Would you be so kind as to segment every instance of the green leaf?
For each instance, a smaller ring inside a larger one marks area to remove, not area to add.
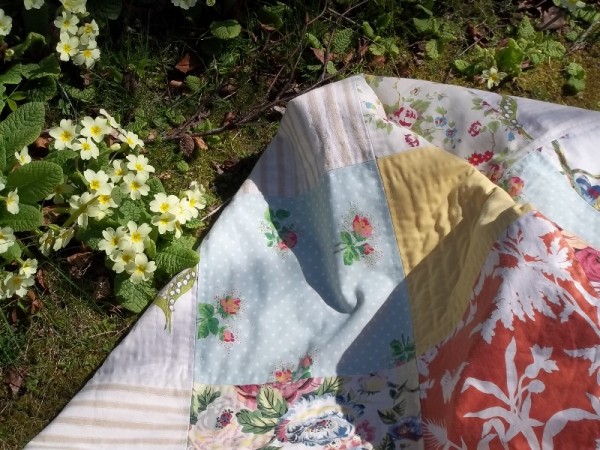
[[[468,72],[472,65],[468,62],[464,60],[462,60],[456,59],[458,60],[454,60],[454,66],[460,73],[464,75]]]
[[[335,394],[342,390],[343,384],[343,379],[339,377],[328,377],[324,378],[322,383],[319,387],[315,393],[318,396],[322,396],[326,394]]]
[[[352,30],[348,28],[339,29],[334,32],[331,42],[331,51],[340,54],[346,52],[349,47],[351,46],[353,34]]]
[[[185,82],[186,86],[190,89],[190,91],[194,93],[198,93],[202,90],[205,85],[203,85],[202,81],[199,77],[191,75],[190,75],[185,78]]]
[[[576,77],[571,77],[567,80],[566,84],[566,88],[569,93],[574,94],[578,93],[584,90],[586,85],[584,79],[574,78]]]
[[[198,311],[201,317],[208,319],[213,317],[215,312],[215,309],[213,305],[206,303],[200,303],[198,306]]]
[[[435,34],[437,27],[436,18],[431,18],[425,19],[413,18],[413,23],[416,29],[419,33],[426,34]]]
[[[24,77],[30,80],[34,80],[40,78],[47,77],[58,78],[61,73],[60,66],[59,62],[57,58],[54,54],[51,54],[41,60],[38,64],[31,64],[23,67],[23,73]]]
[[[115,293],[123,307],[135,313],[139,313],[153,300],[157,293],[149,281],[145,281],[140,283],[132,283],[129,278],[123,277],[116,277],[115,282]]]
[[[80,101],[84,103],[90,103],[94,101],[96,94],[96,89],[92,86],[88,87],[84,89],[78,89],[69,85],[65,84],[62,86],[65,92],[72,98],[76,100]]]
[[[573,63],[568,64],[565,70],[567,74],[578,78],[583,78],[585,75],[585,71],[583,67],[580,64],[572,62]]]
[[[146,182],[146,183],[149,187],[149,197],[153,197],[155,194],[162,193],[166,193],[166,191],[160,179],[156,177],[150,177]]]
[[[75,158],[79,155],[75,151],[68,149],[62,150],[55,150],[50,152],[43,160],[54,163],[60,165],[64,170],[65,166],[65,163],[70,160]]]
[[[57,93],[57,83],[56,79],[49,77],[45,77],[43,78],[37,79],[27,83],[26,87],[29,100],[37,102],[45,102],[53,98]]]
[[[306,33],[306,37],[309,45],[312,48],[320,49],[323,48],[322,44],[316,36],[310,33]]]
[[[194,218],[189,220],[182,226],[187,229],[194,230],[202,227],[204,223],[200,219],[196,218]]]
[[[280,391],[268,386],[263,386],[257,394],[257,405],[259,409],[264,417],[279,418],[285,414],[288,409],[287,404]]]
[[[392,12],[388,12],[383,14],[378,17],[375,23],[375,25],[378,30],[382,30],[386,28],[391,24],[393,17]]]
[[[329,60],[326,65],[326,72],[330,75],[337,73],[337,69],[333,61]]]
[[[16,64],[9,68],[4,74],[0,75],[0,84],[7,85],[16,85],[20,83],[22,79],[22,64]]]
[[[199,260],[199,254],[192,249],[184,247],[180,244],[173,243],[159,250],[156,256],[156,263],[158,268],[164,271],[168,275],[173,276],[184,269],[191,268],[198,264]]]
[[[498,69],[500,72],[504,72],[510,76],[515,76],[519,75],[521,71],[521,67],[524,57],[524,53],[517,43],[514,39],[509,39],[507,46],[496,51],[495,59],[498,65]]]
[[[374,39],[375,37],[375,33],[369,22],[365,21],[362,24],[362,30],[365,36],[370,39]]]
[[[146,208],[145,204],[141,201],[137,201],[127,198],[121,204],[115,215],[115,220],[117,220],[120,225],[126,226],[129,221],[133,221],[138,224],[143,223],[148,223],[151,221],[151,217]]]
[[[40,134],[44,123],[45,112],[43,103],[33,102],[21,106],[0,123],[0,171],[6,164],[6,156],[11,155],[33,142]]]
[[[559,42],[551,39],[545,39],[540,45],[540,49],[544,55],[550,58],[556,59],[560,59],[565,55],[566,51],[565,47]]]
[[[240,24],[235,20],[227,20],[223,21],[215,21],[211,23],[210,28],[211,33],[217,38],[226,40],[235,38],[240,34],[242,29]]]
[[[530,20],[527,16],[524,16],[521,22],[518,27],[517,34],[517,38],[532,41],[536,38],[536,32]]]
[[[19,201],[26,203],[34,203],[44,199],[53,192],[56,186],[60,185],[63,181],[63,172],[60,166],[54,163],[46,161],[33,161],[28,164],[19,167],[8,175],[7,187],[11,190],[18,188]]]
[[[9,226],[15,231],[29,231],[37,229],[38,227],[42,225],[42,213],[37,207],[25,204],[19,204],[20,209],[17,214],[8,213],[5,208],[0,213],[0,227]]]
[[[242,425],[242,432],[256,434],[264,434],[274,429],[280,420],[277,418],[273,418],[263,417],[260,411],[252,411],[245,409],[243,409],[236,414],[237,422]]]
[[[14,261],[22,256],[22,250],[20,245],[18,241],[16,241],[12,246],[1,255],[5,260],[5,261],[10,262]]]
[[[91,13],[92,17],[98,17],[111,20],[115,20],[120,16],[122,8],[122,0],[88,0],[87,5],[87,10]]]
[[[39,43],[45,44],[46,40],[44,36],[38,33],[30,32],[26,37],[22,43],[15,46],[10,49],[14,52],[11,58],[18,58],[34,44]]]

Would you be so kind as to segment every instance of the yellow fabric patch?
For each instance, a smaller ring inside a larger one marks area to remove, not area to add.
[[[497,186],[465,161],[439,148],[421,148],[378,159],[378,163],[404,268],[413,318],[414,336],[418,354],[422,353],[439,342],[451,332],[465,312],[473,285],[492,245],[502,232],[514,221],[531,208],[527,206],[518,206],[506,192]]]

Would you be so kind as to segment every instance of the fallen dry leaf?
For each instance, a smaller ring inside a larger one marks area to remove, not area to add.
[[[25,380],[24,379],[25,373],[21,371],[14,367],[10,367],[4,379],[4,383],[9,387],[11,392],[14,397],[16,397],[23,386]]]
[[[200,151],[204,151],[208,150],[208,146],[204,140],[200,137],[198,136],[194,136],[193,139],[197,149]]]
[[[230,124],[235,120],[236,116],[234,112],[228,111],[230,112],[225,113],[223,118],[222,125],[222,126],[226,126]]]
[[[182,59],[174,67],[185,74],[195,69],[198,65],[196,58],[189,53],[186,53]]]
[[[29,310],[30,314],[36,314],[41,308],[42,310],[43,304],[41,300],[39,300],[39,299],[33,290],[29,290],[27,291],[27,295],[31,301]]]
[[[47,285],[45,279],[45,275],[44,270],[41,268],[37,270],[35,277],[38,284],[43,290],[47,290]]]
[[[325,64],[325,58],[324,53],[322,49],[312,48],[311,46],[311,49],[313,52],[315,56],[320,62],[321,64]]]

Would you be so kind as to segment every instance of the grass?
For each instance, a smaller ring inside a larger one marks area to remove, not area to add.
[[[312,49],[299,47],[305,27],[326,46],[334,31],[345,27],[353,31],[350,44],[331,57],[340,77],[360,72],[428,80],[484,89],[479,81],[462,77],[451,67],[454,59],[465,56],[473,42],[473,28],[484,38],[483,44],[495,48],[509,34],[508,25],[524,12],[516,11],[515,2],[489,0],[432,2],[434,14],[454,37],[444,44],[440,58],[432,60],[423,52],[425,42],[433,36],[418,34],[412,24],[412,16],[427,17],[414,3],[377,0],[345,12],[354,2],[329,3],[329,10],[316,0],[279,13],[282,23],[277,28],[274,17],[264,7],[275,3],[227,2],[217,10],[200,9],[187,15],[164,2],[157,2],[155,8],[127,3],[122,18],[103,33],[102,58],[94,71],[82,77],[79,70],[66,65],[58,96],[51,102],[46,116],[49,126],[64,117],[80,118],[104,108],[117,116],[120,121],[149,141],[146,152],[168,191],[175,193],[197,179],[208,188],[209,206],[207,214],[232,197],[276,132],[281,113],[266,107],[246,126],[214,136],[204,136],[209,149],[197,150],[190,159],[180,151],[179,139],[169,139],[175,132],[193,133],[221,126],[225,118],[241,118],[280,95],[285,99],[315,84],[324,72]],[[0,393],[0,449],[19,449],[45,426],[75,394],[137,319],[116,305],[109,296],[98,299],[96,278],[85,276],[73,282],[64,253],[42,267],[46,285],[35,290],[40,307],[29,298],[0,304],[4,321],[0,319],[0,378],[5,382]],[[498,88],[499,92],[600,111],[600,44],[596,41],[563,59],[545,61]],[[241,21],[245,30],[239,38],[229,41],[217,41],[206,30],[210,20],[233,17]],[[576,95],[566,95],[563,89],[565,81],[563,70],[567,61],[580,63],[586,70],[586,90]],[[361,33],[363,20],[374,25],[377,36],[394,40],[399,52],[377,57],[366,49],[375,42]],[[180,126],[200,110],[208,112],[197,126],[182,130]],[[187,53],[195,66],[186,74],[174,68]],[[199,82],[194,92],[185,82],[188,75],[196,76]],[[388,12],[394,19],[377,29],[378,19]],[[216,215],[197,233],[201,237]],[[353,54],[346,67],[343,57]],[[562,34],[552,36],[565,42]],[[9,387],[8,380],[18,385]]]

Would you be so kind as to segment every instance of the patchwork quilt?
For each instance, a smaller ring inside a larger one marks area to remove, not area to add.
[[[26,449],[250,449],[254,450],[543,449],[599,449],[600,437],[600,113],[459,87],[407,79],[356,76],[312,91],[290,102],[276,137],[200,246],[200,265],[175,277],[162,291],[131,332],[68,405]]]

